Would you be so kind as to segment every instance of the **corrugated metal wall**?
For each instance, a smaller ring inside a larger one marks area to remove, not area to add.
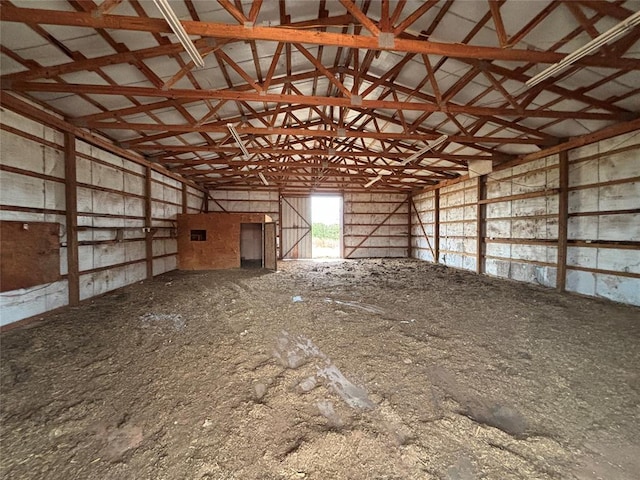
[[[307,196],[302,197],[281,196],[282,232],[281,246],[283,259],[305,259],[312,258],[312,220],[311,197]]]
[[[146,167],[80,140],[76,140],[78,248],[81,300],[145,279],[147,256],[145,238],[145,199]],[[61,244],[60,281],[23,290],[0,294],[1,324],[6,324],[68,304],[66,207],[65,186],[64,133],[10,111],[6,110],[2,112],[0,191],[0,219],[28,222],[55,222],[61,225]],[[153,275],[177,268],[177,243],[172,233],[176,213],[182,212],[182,183],[158,172],[152,171],[151,185],[152,227],[159,228],[153,238]],[[188,212],[198,212],[203,203],[203,192],[188,186],[186,193]]]
[[[388,257],[408,257],[409,227],[408,219],[409,205],[406,194],[354,193],[345,193],[343,202],[343,249],[345,258]]]

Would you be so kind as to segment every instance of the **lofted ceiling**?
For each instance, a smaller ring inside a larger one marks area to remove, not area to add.
[[[384,0],[171,0],[171,5],[206,63],[203,68],[196,67],[152,0],[17,0],[0,2],[2,90],[17,93],[54,110],[75,125],[96,132],[210,189],[278,189],[282,191],[413,191],[466,174],[474,160],[490,160],[494,165],[556,145],[568,137],[577,137],[640,118],[640,26],[633,29],[556,76],[529,88],[524,82],[639,10],[640,1],[451,0],[447,1]],[[227,125],[233,124],[250,156],[243,155]],[[428,151],[425,146],[446,134],[446,141]]]

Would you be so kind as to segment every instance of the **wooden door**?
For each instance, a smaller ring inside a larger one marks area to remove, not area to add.
[[[282,225],[281,251],[283,259],[301,259],[312,258],[312,239],[311,200],[311,196],[301,197],[287,197],[281,197]]]

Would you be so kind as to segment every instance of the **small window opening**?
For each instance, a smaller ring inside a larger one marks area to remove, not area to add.
[[[190,240],[193,241],[206,241],[206,230],[191,230],[190,233]]]

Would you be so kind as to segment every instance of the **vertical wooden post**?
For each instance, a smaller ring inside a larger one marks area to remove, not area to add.
[[[436,189],[434,192],[434,229],[433,227],[434,235],[434,263],[439,264],[440,242],[440,189]]]
[[[343,197],[341,213],[342,214],[341,219],[341,248],[342,246],[341,253],[341,258],[345,259],[346,257],[345,233],[345,214],[346,206],[347,202],[345,201],[344,192],[343,193]]]
[[[188,213],[188,204],[187,185],[184,183],[182,183],[182,214],[184,214]]]
[[[147,279],[153,279],[153,232],[151,231],[152,221],[152,173],[151,168],[147,166],[145,169],[145,236],[146,258],[146,267]]]
[[[68,272],[67,276],[68,284],[68,300],[70,306],[75,306],[79,304],[80,299],[79,276],[79,265],[77,223],[77,182],[76,159],[76,139],[74,134],[69,132],[65,132],[65,193],[66,225],[67,247],[67,260]]]
[[[281,260],[283,259],[282,243],[283,239],[283,228],[282,223],[283,225],[282,210],[282,195],[281,191],[278,191],[278,240],[279,238],[278,245],[279,245],[278,252],[278,259]]]
[[[559,153],[559,195],[558,218],[558,233],[557,256],[557,279],[556,286],[559,291],[564,291],[566,286],[567,254],[568,232],[568,200],[569,170],[568,153],[566,150]]]
[[[412,203],[413,199],[412,198],[412,194],[408,194],[407,199],[407,210],[408,234],[407,257],[412,259]]]
[[[477,218],[476,222],[477,234],[477,252],[476,256],[477,258],[476,273],[480,274],[484,272],[484,257],[483,252],[485,243],[484,238],[485,223],[484,218],[485,205],[481,203],[485,195],[485,190],[486,176],[479,176],[477,179],[477,212],[476,210]]]

